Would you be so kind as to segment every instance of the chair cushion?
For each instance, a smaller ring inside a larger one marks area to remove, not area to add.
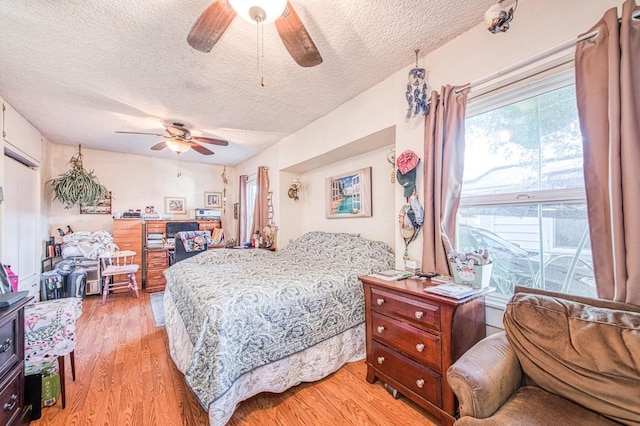
[[[82,312],[82,300],[77,298],[63,298],[30,304],[25,307],[25,360],[26,374],[34,374],[40,372],[43,364],[56,360],[58,356],[65,355],[74,350],[76,341],[75,330],[75,322]]]
[[[122,274],[135,273],[139,270],[139,265],[135,264],[131,264],[129,265],[118,266],[116,265],[110,265],[104,268],[101,275],[106,276],[117,275]]]
[[[542,426],[557,425],[604,426],[619,425],[619,424],[583,407],[535,386],[524,386],[514,393],[510,399],[494,414],[490,418],[481,419],[470,417],[463,417],[455,422],[455,426]]]
[[[624,424],[640,424],[640,307],[607,301],[579,298],[573,298],[549,294],[516,293],[508,304],[504,318],[505,331],[525,374],[539,387]]]

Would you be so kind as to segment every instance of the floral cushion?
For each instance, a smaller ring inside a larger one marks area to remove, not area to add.
[[[25,375],[38,373],[50,362],[56,360],[58,356],[66,355],[75,349],[75,323],[82,313],[82,300],[78,298],[63,298],[30,304],[25,307]]]
[[[206,249],[208,245],[212,244],[211,235],[211,231],[206,230],[204,231],[183,231],[176,234],[177,237],[178,235],[181,239],[186,252],[201,251]]]

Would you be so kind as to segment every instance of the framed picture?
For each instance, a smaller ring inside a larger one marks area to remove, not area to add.
[[[222,200],[223,200],[221,192],[206,192],[204,193],[205,203],[205,207],[210,208],[221,208],[222,206]]]
[[[178,215],[187,213],[186,206],[186,197],[164,197],[165,205],[165,214],[174,214]]]
[[[330,177],[326,179],[326,213],[327,218],[347,218],[368,217],[372,216],[371,167],[370,167],[339,175]]]
[[[106,198],[99,200],[96,205],[90,205],[80,204],[80,214],[111,214],[112,210],[112,203],[111,192],[109,192]]]

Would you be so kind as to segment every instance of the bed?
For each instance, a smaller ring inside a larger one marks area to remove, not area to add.
[[[334,372],[346,363],[365,358],[364,299],[362,286],[356,277],[392,268],[395,262],[392,249],[384,243],[365,239],[353,234],[310,232],[302,236],[281,251],[229,249],[211,250],[175,264],[165,271],[167,282],[164,297],[166,326],[172,358],[199,402],[208,413],[211,425],[223,425],[230,419],[238,403],[261,392],[281,392],[302,382],[316,381]]]

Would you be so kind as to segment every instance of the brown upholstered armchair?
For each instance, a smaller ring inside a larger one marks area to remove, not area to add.
[[[581,425],[640,425],[640,306],[571,296],[518,287],[506,310],[504,318],[505,331],[488,337],[479,342],[454,363],[447,372],[448,383],[458,398],[460,416],[455,425]]]

